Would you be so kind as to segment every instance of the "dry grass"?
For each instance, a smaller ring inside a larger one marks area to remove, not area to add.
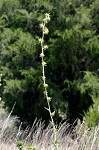
[[[31,129],[28,127],[24,130],[25,131],[21,130],[21,124],[19,128],[17,128],[15,127],[15,123],[17,119],[16,117],[14,118],[9,115],[7,118],[1,117],[0,124],[0,150],[18,150],[16,143],[18,141],[23,141],[26,143],[30,143],[38,150],[54,150],[53,139],[53,130],[50,125],[45,129],[44,128],[44,121],[43,123],[40,119],[39,121],[35,120]],[[66,122],[60,126],[57,130],[57,137],[59,145],[59,150],[99,150],[99,126],[96,127],[92,129],[87,128],[87,127],[84,123],[82,124],[78,124],[78,125],[75,130],[77,134],[76,134],[75,138],[71,138],[74,137],[74,130],[72,133],[71,131],[68,124]],[[26,149],[25,147],[24,149]]]

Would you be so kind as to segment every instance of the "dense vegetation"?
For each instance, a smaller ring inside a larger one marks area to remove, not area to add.
[[[96,125],[99,121],[99,114],[98,110],[99,100],[99,33],[99,0],[59,0],[0,0],[0,64],[1,70],[0,70],[3,74],[2,89],[2,99],[5,103],[5,108],[6,106],[10,112],[15,103],[15,107],[12,114],[19,116],[21,121],[27,123],[31,124],[35,118],[41,118],[47,122],[49,119],[49,113],[43,108],[47,105],[43,94],[41,65],[41,61],[39,56],[41,49],[38,40],[41,35],[39,25],[45,13],[50,13],[51,17],[51,21],[48,27],[50,31],[45,40],[48,44],[49,48],[46,52],[46,60],[47,64],[46,69],[46,79],[49,85],[49,90],[50,96],[54,99],[51,103],[51,108],[56,111],[55,121],[58,122],[62,119],[68,119],[72,124],[76,118],[80,118],[82,120],[84,114],[86,117],[89,125]]]

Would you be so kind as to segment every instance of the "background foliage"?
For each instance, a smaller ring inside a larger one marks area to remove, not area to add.
[[[51,17],[51,21],[48,27],[50,31],[49,35],[45,39],[49,46],[49,48],[46,52],[46,59],[47,63],[46,72],[47,81],[49,85],[49,91],[50,95],[53,99],[51,106],[56,112],[55,120],[58,122],[62,119],[68,119],[72,124],[76,118],[80,118],[82,120],[84,114],[90,125],[94,117],[94,126],[99,122],[99,111],[98,113],[99,97],[99,33],[99,4],[98,0],[72,0],[74,1],[62,0],[35,0],[1,0],[0,3],[0,60],[1,72],[3,73],[2,94],[2,99],[5,103],[5,108],[6,106],[10,112],[15,102],[16,104],[14,109],[13,114],[19,116],[21,121],[27,123],[31,124],[35,118],[43,118],[47,122],[49,119],[49,115],[44,108],[46,106],[46,102],[43,95],[43,91],[41,75],[41,61],[39,55],[41,50],[37,39],[41,36],[41,32],[39,28],[39,24],[41,21],[45,12],[50,13]],[[91,121],[90,121],[89,116],[91,116]],[[95,112],[93,111],[95,106]]]

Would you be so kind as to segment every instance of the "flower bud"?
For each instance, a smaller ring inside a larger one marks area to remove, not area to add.
[[[55,116],[55,111],[51,113],[52,118],[54,116]]]
[[[47,19],[45,18],[44,17],[43,21],[45,24],[48,23]]]
[[[44,53],[41,53],[40,56],[42,58],[45,56]]]
[[[45,83],[44,86],[44,88],[47,88],[48,86],[49,85]]]
[[[45,96],[47,93],[46,91],[43,92]]]
[[[44,76],[42,78],[44,81],[46,77]]]
[[[50,102],[51,102],[52,97],[51,99],[51,97],[47,97],[47,101]]]
[[[0,74],[0,77],[2,77],[2,74]]]

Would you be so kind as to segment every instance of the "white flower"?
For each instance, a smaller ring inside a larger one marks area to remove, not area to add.
[[[45,19],[44,17],[43,21],[45,24],[49,22],[47,21],[50,21],[50,16],[47,12],[45,15]]]
[[[44,31],[43,32],[44,34],[48,34],[49,32],[48,28],[46,27],[44,27]]]
[[[46,66],[47,64],[47,63],[43,61],[42,64],[42,66]]]
[[[47,20],[48,21],[50,21],[50,15],[51,14],[47,13],[46,12],[45,17]]]
[[[48,49],[48,47],[49,46],[45,45],[43,47],[44,50]]]
[[[45,56],[44,53],[41,53],[40,56],[42,58]]]
[[[40,25],[40,28],[43,28],[44,26],[44,24],[42,22]]]
[[[43,39],[41,38],[39,38],[39,43],[42,43],[43,41]]]

